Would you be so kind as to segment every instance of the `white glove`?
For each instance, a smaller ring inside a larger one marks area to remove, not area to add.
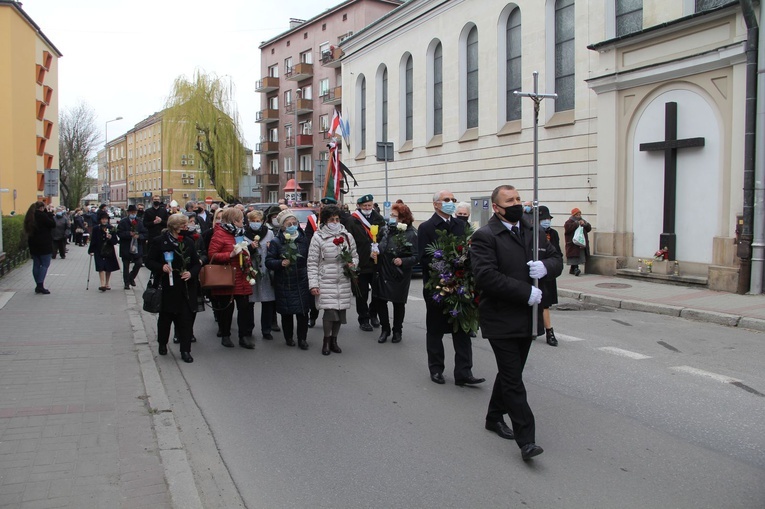
[[[539,288],[532,286],[530,296],[528,302],[528,306],[532,306],[536,304],[540,304],[542,299],[542,292]]]
[[[371,252],[379,254],[380,253],[379,248],[379,244],[377,243],[372,243],[371,246]]]
[[[529,266],[530,270],[529,274],[532,279],[540,279],[547,275],[547,270],[545,266],[542,261],[530,261],[526,263]]]

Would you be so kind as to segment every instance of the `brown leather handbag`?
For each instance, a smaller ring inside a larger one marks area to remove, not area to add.
[[[202,267],[199,273],[199,281],[203,289],[233,290],[235,285],[235,268],[229,264],[207,264]]]

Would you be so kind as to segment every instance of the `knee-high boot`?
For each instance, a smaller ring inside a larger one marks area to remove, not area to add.
[[[331,336],[330,340],[330,350],[334,353],[342,353],[342,351],[338,345],[337,340],[337,336]]]
[[[330,355],[330,345],[331,337],[324,337],[323,340],[322,354],[325,355]]]

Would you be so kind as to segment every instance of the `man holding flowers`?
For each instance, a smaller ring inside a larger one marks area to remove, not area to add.
[[[123,277],[124,289],[127,290],[132,286],[136,286],[135,278],[143,265],[144,245],[148,232],[142,222],[137,216],[137,209],[135,205],[128,205],[128,216],[120,220],[117,227],[117,235],[119,239],[119,254],[123,264]],[[130,268],[131,263],[134,265],[132,271]]]
[[[443,303],[446,292],[435,288],[429,289],[424,285],[423,294],[426,304],[426,344],[431,381],[438,384],[445,384],[443,373],[445,366],[443,339],[444,334],[451,333],[455,352],[455,363],[454,374],[455,384],[459,386],[482,384],[486,379],[474,377],[472,371],[472,345],[469,332],[454,322],[460,318],[460,310],[446,308]],[[452,191],[443,190],[434,194],[433,199],[434,215],[421,224],[418,230],[418,251],[423,273],[423,282],[431,281],[431,263],[441,255],[438,249],[433,250],[433,245],[439,241],[446,241],[457,249],[457,245],[461,245],[464,252],[466,245],[456,243],[458,238],[465,238],[466,222],[453,219],[457,201]],[[465,271],[464,268],[451,267]]]
[[[358,319],[361,330],[369,332],[380,324],[374,302],[370,303],[369,294],[376,268],[376,257],[379,250],[377,237],[380,229],[385,227],[385,220],[379,213],[374,210],[374,197],[370,194],[365,194],[357,200],[358,209],[352,213],[350,218],[345,221],[344,225],[353,236],[357,246],[359,261],[358,265],[360,273],[358,287],[355,291]]]

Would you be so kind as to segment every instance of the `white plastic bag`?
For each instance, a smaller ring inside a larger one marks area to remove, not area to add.
[[[580,225],[574,233],[572,240],[573,244],[582,247],[586,247],[586,242],[584,228]]]

